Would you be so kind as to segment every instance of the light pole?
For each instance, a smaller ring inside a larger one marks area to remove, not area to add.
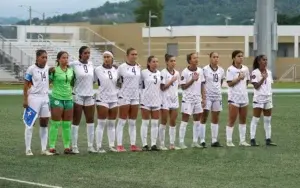
[[[148,35],[148,56],[152,55],[151,54],[151,23],[152,19],[156,19],[157,17],[157,16],[152,14],[151,10],[150,9],[148,16],[148,20],[149,18],[148,23],[149,23],[148,28],[149,26]]]
[[[24,5],[20,5],[18,6],[24,8],[28,9],[29,13],[29,25],[32,25],[32,8],[33,7]]]
[[[215,14],[218,16],[222,16],[225,20],[225,25],[229,25],[229,21],[233,19],[229,16],[219,13]]]

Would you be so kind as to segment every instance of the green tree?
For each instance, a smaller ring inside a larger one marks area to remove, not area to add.
[[[134,14],[135,14],[136,22],[143,22],[149,25],[149,11],[151,11],[152,15],[155,15],[156,17],[157,18],[152,18],[151,22],[151,26],[160,26],[162,25],[163,11],[164,6],[163,5],[163,0],[138,0],[139,2],[139,6],[135,9]]]

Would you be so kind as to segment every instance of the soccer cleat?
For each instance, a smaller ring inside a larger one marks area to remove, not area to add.
[[[74,147],[73,146],[72,151],[74,154],[79,154],[79,152],[78,147]]]
[[[98,148],[97,152],[100,153],[106,153],[106,151],[102,148]]]
[[[64,150],[64,154],[69,155],[76,154],[69,148],[65,148]]]
[[[97,152],[92,145],[90,148],[89,146],[87,150],[88,152],[89,153],[97,153]]]
[[[239,146],[246,146],[244,147],[252,146],[245,141],[243,141],[239,143]]]
[[[148,145],[146,145],[142,147],[142,151],[150,151],[150,149]]]
[[[41,150],[41,155],[50,156],[54,155],[54,153],[51,153],[51,152],[47,150],[43,150],[42,152]]]
[[[251,146],[256,147],[254,146],[259,146],[259,144],[257,144],[255,139],[251,139],[250,142]]]
[[[182,148],[177,147],[173,144],[171,144],[169,148],[171,150],[180,150]]]
[[[211,147],[223,147],[218,141],[213,143],[212,142]]]
[[[51,148],[53,149],[49,149],[49,152],[53,154],[54,155],[59,155],[59,153],[55,150],[57,149]]]
[[[191,145],[192,148],[201,148],[203,147],[196,142],[193,142]]]
[[[164,146],[160,146],[159,149],[163,151],[167,151],[169,149],[163,145]]]
[[[203,148],[207,148],[206,144],[207,143],[203,142],[200,144],[202,147]]]
[[[227,147],[235,147],[235,145],[231,142],[233,141],[227,141]]]
[[[135,145],[131,145],[130,148],[131,151],[133,152],[142,151],[140,148]]]
[[[266,139],[266,145],[269,146],[276,146],[278,145],[270,140],[272,139]]]
[[[31,150],[27,150],[26,152],[26,156],[33,156],[33,154]]]
[[[187,147],[184,143],[180,143],[179,146],[181,149],[187,149]]]
[[[152,145],[154,146],[151,146],[151,151],[160,151],[158,147],[156,145]]]
[[[114,147],[109,147],[109,151],[112,152],[118,152],[116,148]]]
[[[122,146],[117,146],[117,152],[126,152],[125,148]]]

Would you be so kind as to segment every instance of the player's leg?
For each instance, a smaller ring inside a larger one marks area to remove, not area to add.
[[[157,141],[159,125],[160,108],[160,107],[156,108],[153,108],[151,112],[151,151],[159,151],[159,148],[157,146]]]
[[[271,118],[273,105],[272,102],[269,102],[264,105],[263,113],[264,117],[264,126],[266,138],[266,145],[269,146],[277,146],[277,144],[273,142],[272,143],[271,136]]]
[[[73,119],[71,128],[72,138],[72,151],[75,153],[79,153],[78,144],[78,137],[79,125],[81,120],[83,108],[84,101],[83,97],[81,97],[76,95],[72,96],[74,97],[73,102],[74,100],[73,113]]]
[[[67,154],[76,154],[70,149],[71,141],[71,122],[73,118],[73,104],[72,100],[65,100],[64,103],[64,109],[62,119],[62,132],[64,148],[64,153]]]
[[[201,143],[205,143],[205,136],[206,124],[209,113],[212,107],[213,102],[211,100],[207,100],[206,102],[206,106],[204,108],[203,112],[201,116],[200,124],[196,122],[194,122],[194,129],[197,129],[198,133],[200,137],[200,141]],[[197,142],[193,142],[193,147],[199,147],[198,141],[198,137],[197,140]]]
[[[219,115],[221,110],[222,112],[222,101],[214,101],[211,108],[211,132],[212,142],[211,146],[214,147],[221,147],[223,146],[219,143],[218,139],[219,121]]]
[[[149,108],[145,106],[141,105],[141,111],[142,119],[142,123],[140,133],[141,131],[142,148],[143,151],[149,151],[150,149],[150,148],[147,143],[148,128],[150,120],[150,108]]]
[[[261,104],[253,102],[253,115],[250,126],[250,136],[251,140],[250,142],[251,146],[258,146],[260,145],[256,143],[256,139],[255,138],[256,134],[256,130],[258,123],[259,122],[262,110],[262,108],[263,104]]]
[[[167,122],[168,120],[169,112],[168,108],[164,107],[160,110],[160,118],[159,135],[159,140],[160,146],[158,147],[162,150],[167,150],[167,148],[165,146],[165,135]]]
[[[170,146],[170,150],[176,150],[181,148],[175,146],[176,134],[176,122],[178,114],[177,108],[174,109],[170,109],[169,112],[169,118],[170,116],[169,125],[169,132]]]
[[[84,108],[83,109],[86,121],[87,136],[88,148],[88,152],[91,153],[95,153],[97,152],[94,147],[94,140],[95,130],[94,119],[95,109],[94,98],[92,97],[85,97],[84,106]]]
[[[109,110],[109,104],[107,103],[103,103],[99,102],[99,104],[97,101],[97,116],[98,120],[96,130],[96,139],[97,151],[100,153],[104,153],[106,152],[103,148],[102,146],[103,134],[107,119]]]
[[[249,146],[251,145],[246,142],[246,123],[248,107],[248,104],[244,104],[240,106],[239,111],[239,130],[240,140],[240,144],[238,145],[243,146]]]
[[[200,122],[202,114],[203,114],[203,110],[202,105],[200,102],[198,102],[194,104],[193,115],[194,124],[193,127],[193,147],[200,148],[206,148],[205,138],[205,134],[206,130],[205,124],[201,124]],[[200,146],[198,143],[198,139],[200,136]],[[195,135],[195,139],[194,137]]]
[[[126,151],[124,147],[123,146],[123,129],[126,123],[128,116],[128,115],[130,108],[130,100],[128,100],[121,98],[120,100],[120,97],[118,102],[119,108],[119,116],[117,125],[116,129],[117,139],[117,148],[118,152],[124,152]]]
[[[189,118],[192,113],[193,109],[192,110],[193,106],[191,103],[182,102],[181,109],[182,114],[182,118],[179,130],[179,147],[182,149],[186,149],[187,147],[184,142],[186,131],[187,123],[188,125]]]
[[[235,122],[237,118],[239,111],[239,105],[234,103],[235,102],[229,101],[228,106],[228,123],[226,127],[226,139],[227,145],[228,147],[232,147],[236,146],[232,143],[232,136]]]
[[[109,150],[113,152],[117,152],[117,151],[115,147],[115,128],[116,120],[118,113],[118,105],[116,101],[115,103],[111,103],[109,107],[110,108],[108,114],[107,131],[109,146]]]
[[[130,150],[134,152],[135,151],[141,151],[141,149],[140,148],[136,146],[136,121],[138,114],[139,100],[131,100],[129,114],[129,118],[128,122],[129,126],[128,128],[130,140]]]

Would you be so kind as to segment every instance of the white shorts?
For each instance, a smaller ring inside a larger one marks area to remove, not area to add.
[[[182,102],[181,108],[181,112],[187,114],[191,115],[194,114],[198,114],[203,113],[203,110],[201,102],[191,103]]]
[[[236,107],[240,108],[244,107],[248,105],[248,103],[236,103],[233,101],[229,100],[228,103],[229,104],[230,104]]]
[[[170,101],[172,100],[167,100],[163,99],[161,107],[161,109],[168,110],[175,110],[179,108],[179,104],[178,100]]]
[[[272,109],[273,107],[273,106],[272,102],[262,103],[253,102],[253,108],[258,108],[267,110],[268,109]]]
[[[139,99],[131,99],[119,98],[118,101],[118,106],[129,105],[139,105],[140,103],[139,104]]]
[[[206,105],[204,109],[207,110],[211,111],[218,112],[222,111],[222,101],[218,100],[214,101],[208,100],[206,101]]]
[[[77,105],[87,106],[91,106],[95,104],[95,97],[93,96],[80,96],[75,94],[74,93],[73,98],[74,103],[79,104]]]
[[[48,95],[44,96],[35,96],[29,95],[28,98],[28,106],[30,107],[37,112],[38,116],[38,117],[43,118],[47,118],[51,116],[50,109],[49,99]]]
[[[161,109],[161,107],[153,107],[145,106],[141,104],[140,108],[145,109],[151,111],[157,111]]]
[[[109,109],[112,109],[118,107],[118,103],[116,102],[107,103],[105,102],[101,102],[96,100],[96,104],[97,106],[101,106],[105,107]]]

